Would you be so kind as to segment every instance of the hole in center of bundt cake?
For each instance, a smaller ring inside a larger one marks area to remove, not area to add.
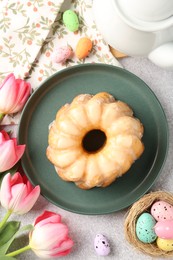
[[[106,141],[106,136],[104,132],[98,129],[94,129],[90,131],[84,136],[84,137],[82,141],[82,144],[85,151],[89,153],[93,153],[96,152],[101,149],[104,145]]]

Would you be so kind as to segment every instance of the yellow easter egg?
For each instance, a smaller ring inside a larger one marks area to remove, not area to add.
[[[92,42],[89,38],[85,37],[81,38],[80,38],[77,44],[75,53],[78,59],[83,59],[87,57],[91,51],[92,49]]]
[[[173,239],[168,239],[170,240],[166,239],[163,239],[159,237],[158,237],[156,241],[158,248],[159,248],[164,251],[168,251],[167,252],[169,251],[173,251]]]

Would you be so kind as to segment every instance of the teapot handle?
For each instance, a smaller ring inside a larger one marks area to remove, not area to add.
[[[148,58],[154,63],[159,66],[164,68],[173,69],[173,42],[168,42],[158,47],[151,52],[149,53]]]

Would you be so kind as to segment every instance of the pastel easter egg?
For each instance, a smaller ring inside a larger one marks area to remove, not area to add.
[[[158,201],[154,203],[151,208],[151,213],[152,215],[157,221],[162,220],[173,220],[173,206],[170,204],[164,201]]]
[[[63,14],[63,22],[66,27],[69,31],[74,32],[78,30],[79,26],[79,22],[77,14],[72,10],[66,10]]]
[[[87,55],[88,57],[92,49],[92,42],[89,38],[85,37],[81,37],[83,38],[80,38],[77,44],[75,53],[78,59],[83,59],[87,57]]]
[[[173,220],[167,220],[163,221],[158,221],[155,226],[154,228],[155,232],[156,233],[158,237],[165,239],[173,239]]]
[[[62,46],[60,47],[59,47],[54,51],[53,56],[53,61],[57,63],[65,63],[67,60],[68,59],[72,56],[73,52],[71,47],[69,46]]]
[[[136,233],[137,237],[141,242],[146,243],[151,243],[155,241],[157,237],[157,236],[154,230],[154,227],[156,223],[156,221],[151,214],[147,213],[144,213],[140,215],[141,216],[137,219],[136,226]]]
[[[101,256],[105,256],[109,254],[110,252],[110,245],[108,240],[107,237],[101,234],[97,234],[94,240],[94,247],[97,254]]]
[[[156,243],[159,249],[164,250],[162,251],[167,251],[168,252],[169,251],[173,251],[173,239],[167,240],[169,239],[163,239],[158,237],[156,241]]]

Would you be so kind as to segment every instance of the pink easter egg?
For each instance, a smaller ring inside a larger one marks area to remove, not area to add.
[[[154,229],[157,236],[163,239],[173,239],[173,220],[166,220],[162,221],[158,221],[155,226]]]
[[[173,220],[173,206],[170,204],[164,201],[158,201],[154,203],[151,208],[151,213],[154,218],[158,221],[169,220]]]
[[[62,47],[58,47],[53,54],[53,61],[57,63],[62,63],[62,64],[66,62],[68,58],[69,59],[72,56],[73,52],[71,47],[69,46],[60,46]]]

